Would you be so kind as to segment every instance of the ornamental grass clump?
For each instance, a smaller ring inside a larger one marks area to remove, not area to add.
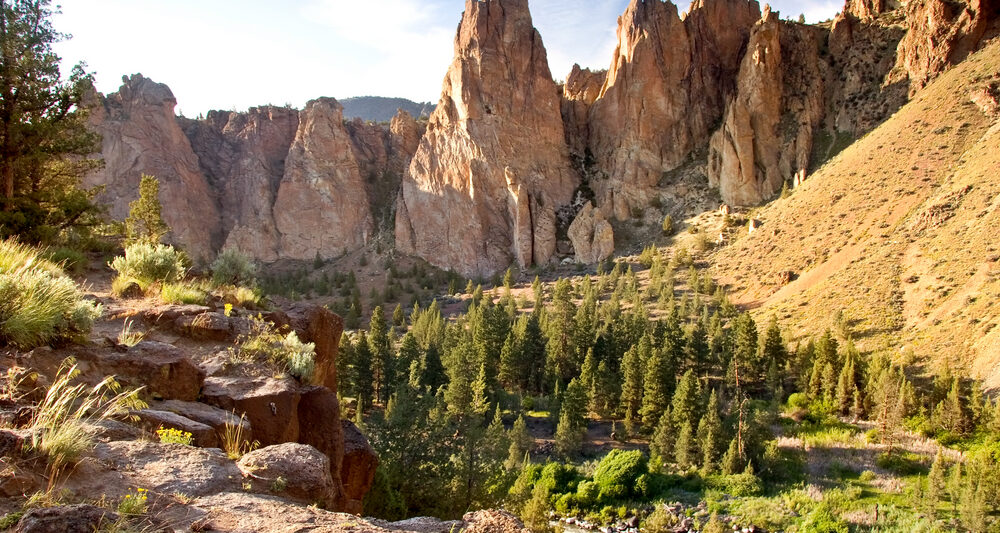
[[[37,407],[31,423],[31,436],[30,447],[46,457],[50,471],[50,484],[54,482],[64,467],[75,464],[84,451],[92,448],[95,443],[87,425],[95,422],[126,415],[133,410],[145,408],[145,403],[138,397],[141,389],[123,390],[111,375],[93,387],[82,383],[74,383],[80,372],[73,359],[67,359],[57,373],[43,400]]]
[[[40,258],[37,250],[12,240],[0,241],[0,344],[9,344],[25,349],[72,339],[89,332],[95,319],[100,316],[101,310],[100,306],[85,299],[76,284],[53,263]]]

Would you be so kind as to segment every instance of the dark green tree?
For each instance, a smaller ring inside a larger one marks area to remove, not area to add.
[[[359,412],[363,411],[371,406],[374,396],[374,380],[372,354],[366,333],[361,331],[357,340],[354,344],[354,356],[355,354],[354,372],[356,393],[358,397],[358,408]]]
[[[23,240],[34,242],[52,240],[60,231],[96,224],[100,211],[92,202],[93,193],[80,188],[80,178],[100,164],[89,157],[100,150],[98,138],[86,128],[86,96],[93,91],[92,77],[84,71],[84,65],[77,65],[65,79],[60,72],[60,57],[53,51],[53,45],[68,38],[53,28],[51,21],[54,11],[49,0],[6,0],[0,3],[0,238],[16,234]]]
[[[368,340],[372,355],[372,366],[376,400],[381,403],[387,402],[397,381],[391,329],[386,322],[382,306],[376,306],[371,315]]]
[[[162,218],[162,208],[159,196],[159,181],[155,177],[143,174],[140,179],[139,198],[129,204],[129,214],[125,222],[126,235],[127,243],[143,243],[155,245],[160,244],[163,238],[168,233],[169,228]]]

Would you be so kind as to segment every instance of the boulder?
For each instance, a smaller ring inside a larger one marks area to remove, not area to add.
[[[568,230],[568,235],[573,244],[577,262],[585,264],[594,264],[610,257],[614,252],[614,232],[611,225],[600,211],[593,208],[592,204],[588,202],[573,221]]]
[[[244,475],[252,479],[258,491],[267,491],[282,497],[293,499],[308,504],[317,504],[325,508],[333,508],[337,494],[331,474],[329,458],[312,446],[295,443],[285,443],[266,447],[253,451],[243,456],[237,464]]]
[[[123,383],[132,386],[144,386],[147,393],[155,398],[191,401],[198,399],[205,377],[204,372],[178,349],[171,345],[159,342],[143,341],[123,353],[101,353],[91,362],[105,375],[114,375]]]
[[[223,451],[215,448],[199,448],[178,444],[167,444],[138,441],[124,441],[97,444],[94,453],[95,458],[103,464],[124,474],[132,486],[145,487],[152,491],[165,494],[181,493],[191,497],[197,497],[232,490],[238,490],[241,486],[242,474],[233,461],[229,459]]]
[[[527,0],[467,0],[455,42],[455,57],[445,78],[442,95],[402,184],[396,210],[396,245],[399,252],[419,256],[435,266],[450,269],[469,277],[488,276],[505,269],[515,260],[523,267],[548,264],[555,252],[556,210],[570,203],[580,178],[571,165],[562,119],[559,91],[552,78],[541,36],[534,28]]]
[[[313,304],[294,304],[282,315],[275,315],[275,324],[279,326],[286,325],[296,332],[302,342],[310,342],[315,344],[315,370],[313,382],[317,385],[323,386],[333,391],[338,390],[336,361],[340,342],[344,326],[342,318],[324,307]]]
[[[143,409],[133,413],[139,418],[140,426],[153,433],[160,429],[175,429],[192,434],[192,444],[199,447],[208,448],[217,448],[220,444],[220,440],[214,428],[210,426],[171,412],[152,409]]]
[[[480,511],[466,513],[463,517],[466,526],[461,530],[467,533],[531,533],[518,518],[511,514],[505,511],[493,510],[482,510]]]
[[[340,471],[346,502],[345,508],[347,512],[360,513],[363,506],[363,499],[370,489],[373,483],[376,469],[379,461],[377,456],[365,437],[351,421],[342,420],[344,440],[344,453]]]
[[[216,435],[218,442],[223,442],[227,425],[235,428],[242,424],[241,434],[252,442],[252,426],[247,419],[236,416],[233,412],[224,410],[204,403],[196,402],[186,402],[174,400],[150,403],[150,408],[160,411],[164,411],[176,414],[212,428]]]
[[[345,490],[343,485],[342,462],[345,450],[345,433],[341,424],[340,407],[336,393],[324,387],[312,386],[301,390],[298,411],[300,433],[296,441],[303,444],[310,445],[330,458],[330,472],[334,481],[337,500],[336,508],[346,508]],[[366,493],[370,485],[360,494]]]
[[[183,317],[190,317],[199,315],[212,311],[209,307],[197,305],[162,305],[145,310],[142,315],[144,320],[152,325],[167,324],[173,324],[179,319]]]
[[[182,334],[195,340],[230,341],[236,339],[237,331],[233,320],[222,313],[214,312],[208,312],[192,316],[183,316],[178,318],[174,324],[175,329]]]
[[[92,533],[99,530],[102,525],[112,523],[118,519],[117,514],[104,508],[85,504],[38,508],[29,510],[19,521],[13,531],[17,533]]]
[[[218,408],[240,415],[244,413],[253,430],[253,437],[263,446],[298,441],[300,427],[298,415],[300,395],[297,383],[291,378],[281,378],[210,377],[206,379],[203,394],[203,401]]]

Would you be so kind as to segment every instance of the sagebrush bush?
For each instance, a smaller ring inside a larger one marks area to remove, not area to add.
[[[302,343],[296,333],[291,332],[283,336],[276,331],[270,323],[258,318],[252,320],[249,333],[240,337],[237,348],[231,349],[230,363],[238,363],[263,362],[302,381],[307,381],[312,378],[315,368],[315,343]]]
[[[127,280],[134,280],[141,286],[146,287],[155,282],[174,282],[180,280],[185,275],[187,259],[184,254],[178,251],[171,246],[159,244],[137,243],[126,247],[124,256],[115,257],[109,265],[114,270],[118,272],[119,278]]]
[[[210,267],[213,281],[216,286],[230,285],[240,287],[256,287],[258,270],[256,265],[250,257],[235,249],[226,249],[221,252]]]
[[[54,264],[39,258],[38,250],[9,240],[0,242],[0,343],[8,343],[26,349],[71,338],[90,331],[94,320],[100,316],[100,306],[84,299],[76,284]]]

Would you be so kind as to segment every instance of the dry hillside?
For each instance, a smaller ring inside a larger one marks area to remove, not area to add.
[[[758,310],[760,316],[776,315],[795,336],[814,334],[833,325],[837,312],[843,310],[862,349],[889,350],[908,357],[911,352],[930,364],[930,370],[944,365],[965,367],[994,389],[1000,387],[1000,196],[1000,116],[996,113],[997,85],[1000,80],[1000,42],[994,42],[968,60],[940,76],[884,124],[831,160],[791,195],[753,213],[763,227],[716,252],[712,260],[715,277],[728,286],[735,301]]]

